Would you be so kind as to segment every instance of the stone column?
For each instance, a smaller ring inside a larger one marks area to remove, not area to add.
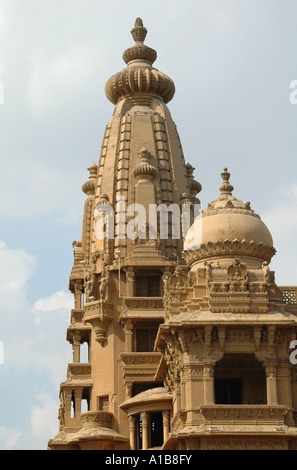
[[[79,334],[75,333],[73,335],[73,363],[79,363],[80,361],[80,353],[81,337]]]
[[[277,382],[277,365],[274,363],[266,363],[265,366],[266,377],[267,391],[267,404],[270,405],[277,405],[278,403]]]
[[[81,309],[82,305],[82,281],[80,280],[76,281],[75,281],[74,285],[75,295],[75,309]]]
[[[136,450],[136,417],[134,416],[129,416],[129,420],[130,436],[130,446],[132,450]]]
[[[184,387],[185,399],[183,405],[188,410],[187,414],[187,418],[190,425],[190,421],[195,420],[196,411],[199,410],[200,406],[204,401],[204,392],[203,369],[203,364],[196,362],[189,363],[185,364],[184,363],[183,372]]]
[[[65,426],[69,425],[69,421],[71,418],[71,406],[72,394],[72,390],[65,390],[64,392],[65,416]]]
[[[146,450],[148,449],[149,441],[149,413],[145,412],[143,412],[141,413],[142,425],[142,450]]]
[[[127,287],[126,292],[126,296],[129,297],[133,297],[134,295],[134,281],[135,275],[133,271],[127,271],[126,274],[126,285]]]
[[[292,389],[292,383],[291,372],[292,366],[287,363],[283,363],[278,366],[278,375],[277,373],[279,383],[279,387],[278,400],[279,404],[288,406],[288,412],[286,416],[286,424],[291,425],[296,425],[293,419],[292,406],[293,408]]]
[[[81,413],[81,404],[83,388],[76,388],[74,392],[75,404],[75,419],[80,419]]]
[[[163,422],[163,440],[164,444],[167,439],[169,434],[170,416],[170,411],[168,410],[166,410],[162,412]]]
[[[126,348],[126,352],[132,352],[133,350],[133,325],[132,320],[126,320],[124,324],[125,338]]]
[[[181,407],[182,409],[181,400],[181,378],[179,377],[175,380],[174,380],[173,399],[173,403],[172,401],[173,407],[173,415],[174,415],[178,412]]]
[[[214,370],[215,362],[213,361],[214,362],[205,363],[203,366],[203,370],[204,392],[204,403],[207,404],[215,404],[215,400],[214,379]]]

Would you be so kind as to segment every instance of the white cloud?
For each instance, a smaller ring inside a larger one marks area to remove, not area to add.
[[[54,400],[50,395],[46,394],[42,394],[37,397],[41,404],[40,406],[33,406],[31,411],[30,424],[31,433],[34,437],[34,442],[38,447],[38,442],[42,443],[46,443],[51,436],[53,437],[58,431],[58,421],[57,416],[58,404],[57,400]]]
[[[16,305],[19,307],[20,302],[24,302],[26,284],[33,272],[36,265],[36,260],[34,256],[30,255],[23,249],[11,249],[2,241],[0,241],[0,299],[2,312],[6,310],[14,310]]]
[[[59,422],[57,417],[58,405],[59,407],[58,398],[55,400],[49,393],[42,393],[37,396],[38,403],[31,406],[27,424],[22,423],[22,427],[11,427],[0,426],[0,450],[19,450],[23,449],[28,450],[46,450],[48,441],[50,438],[55,436],[59,428]]]
[[[67,293],[63,290],[62,290],[55,293],[48,297],[42,298],[38,300],[34,303],[34,309],[40,312],[49,312],[54,310],[65,309],[69,309],[73,308],[73,296],[69,293]]]
[[[4,243],[0,241],[0,296],[1,322],[0,339],[4,346],[4,364],[1,364],[1,381],[8,381],[17,373],[19,382],[31,387],[34,382],[34,392],[23,400],[23,412],[27,409],[26,418],[22,417],[19,422],[17,427],[9,426],[11,416],[9,408],[1,404],[0,449],[35,448],[46,448],[46,443],[49,438],[54,436],[57,431],[58,422],[57,417],[59,384],[65,379],[67,370],[67,363],[71,361],[71,347],[65,340],[65,334],[69,321],[70,312],[73,302],[73,297],[62,290],[46,297],[38,299],[32,306],[27,297],[28,279],[33,275],[37,260],[22,249],[11,249]],[[42,321],[35,321],[41,318],[42,313]],[[8,398],[2,397],[7,402]]]
[[[16,428],[10,428],[2,426],[0,428],[0,450],[11,450],[15,449],[15,447],[19,439],[23,434],[23,430]]]

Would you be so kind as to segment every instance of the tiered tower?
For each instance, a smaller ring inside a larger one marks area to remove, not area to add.
[[[296,445],[297,375],[289,359],[291,341],[296,340],[297,322],[296,288],[287,288],[285,304],[282,289],[277,287],[268,266],[275,251],[270,232],[252,208],[233,197],[227,169],[222,173],[221,195],[194,221],[201,186],[193,177],[194,168],[185,162],[177,130],[167,107],[175,92],[173,81],[154,67],[157,52],[144,44],[147,31],[138,17],[131,32],[135,44],[124,52],[125,69],[111,77],[106,84],[106,96],[115,106],[113,117],[106,127],[99,163],[89,166],[89,179],[81,188],[87,196],[84,208],[82,240],[73,242],[74,260],[69,287],[75,298],[66,338],[73,346],[73,362],[68,365],[67,378],[60,386],[59,432],[49,443],[49,449],[97,449],[114,450],[159,448],[172,449],[244,448],[292,448]],[[193,223],[185,239],[183,207]],[[88,358],[82,363],[82,349],[87,346]],[[201,240],[193,236],[201,232]]]

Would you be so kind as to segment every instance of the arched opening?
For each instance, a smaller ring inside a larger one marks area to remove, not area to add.
[[[214,372],[215,398],[215,404],[227,404],[231,405],[242,404],[267,404],[266,381],[266,377],[265,370],[261,363],[257,360],[253,354],[227,354],[216,364]]]

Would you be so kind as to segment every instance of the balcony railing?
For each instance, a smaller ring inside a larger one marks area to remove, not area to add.
[[[289,410],[286,406],[278,405],[201,405],[200,410],[203,416],[204,422],[208,424],[224,424],[228,423],[230,424],[234,423],[239,424],[266,424],[285,425],[285,416]]]
[[[91,377],[91,364],[89,363],[69,363],[68,365],[67,376],[68,378],[77,379],[90,379]]]

